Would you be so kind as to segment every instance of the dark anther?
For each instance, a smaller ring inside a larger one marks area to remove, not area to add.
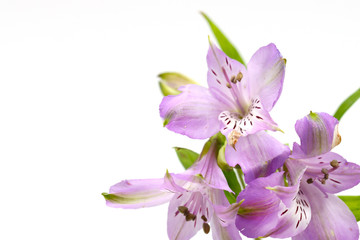
[[[196,215],[195,215],[191,213],[190,212],[187,216],[186,214],[186,221],[192,221],[190,220],[194,221],[196,219]]]
[[[209,224],[204,222],[203,225],[203,230],[205,234],[208,234],[210,231],[210,225]]]
[[[322,178],[324,179],[320,179],[320,181],[323,185],[324,184],[326,183],[326,179]]]
[[[237,81],[235,78],[235,76],[232,76],[230,81],[235,84]]]
[[[307,179],[307,183],[309,184],[313,183],[313,179],[312,178],[308,178],[310,179]]]
[[[322,168],[321,171],[323,174],[328,174],[328,170],[326,168]]]
[[[329,174],[324,174],[324,178],[326,181],[329,177]]]
[[[183,213],[188,212],[188,208],[184,206],[179,206],[178,209],[180,213],[185,214]]]
[[[244,75],[240,72],[239,72],[236,77],[236,81],[240,81],[239,82],[242,80],[243,76]]]
[[[231,88],[231,85],[228,83],[225,85],[229,88]]]
[[[203,215],[202,214],[201,219],[205,222],[207,222],[207,218]]]
[[[332,160],[330,163],[330,165],[334,168],[340,167],[339,166],[339,164],[337,160]]]

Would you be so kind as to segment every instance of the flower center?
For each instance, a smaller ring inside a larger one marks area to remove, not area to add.
[[[175,212],[175,216],[179,215],[177,214],[182,214],[187,222],[192,221],[194,222],[194,228],[199,224],[202,222],[203,231],[207,234],[210,230],[210,226],[208,223],[208,219],[210,219],[211,215],[211,211],[210,211],[208,206],[207,206],[205,197],[199,192],[194,192],[190,193],[190,197],[189,192],[186,194],[180,194],[177,198],[178,201],[183,202],[185,201],[185,203],[178,206],[178,210]],[[180,199],[183,198],[187,198],[185,197],[189,197],[188,199]]]
[[[256,121],[262,121],[263,117],[260,111],[262,107],[260,100],[257,98],[251,100],[251,103],[247,111],[244,116],[237,112],[233,112],[225,111],[221,112],[218,118],[224,125],[223,131],[227,132],[228,130],[230,133],[228,136],[229,144],[233,146],[235,145],[237,141],[240,136],[246,136],[250,133],[253,128]]]

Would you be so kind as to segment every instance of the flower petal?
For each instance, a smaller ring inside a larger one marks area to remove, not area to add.
[[[159,205],[168,202],[173,197],[173,193],[164,189],[164,178],[158,179],[151,179],[129,180],[125,180],[111,187],[109,194],[103,194],[106,200],[107,205],[111,207],[120,208],[136,208],[149,207]]]
[[[239,214],[236,219],[236,224],[242,233],[248,237],[266,237],[270,236],[279,238],[292,237],[305,229],[310,221],[311,215],[310,207],[307,198],[299,188],[299,183],[290,187],[284,187],[282,183],[283,179],[283,172],[277,172],[265,178],[259,178],[251,182],[244,191],[239,194],[238,200],[245,199],[240,207]]]
[[[160,105],[160,115],[169,123],[165,126],[170,130],[185,135],[191,138],[202,139],[210,137],[220,130],[221,124],[218,120],[218,116],[224,108],[222,104],[210,94],[209,90],[203,87],[196,85],[187,85],[178,89],[183,92],[176,96],[171,95],[164,97]]]
[[[205,182],[212,188],[215,188],[225,190],[232,192],[228,185],[227,181],[223,173],[219,167],[217,163],[217,156],[219,148],[219,144],[216,139],[212,141],[210,147],[206,154],[197,162],[187,170],[184,174],[195,175],[199,174],[203,177]]]
[[[301,119],[296,122],[295,127],[297,133],[301,141],[300,149],[294,148],[294,151],[292,155],[296,158],[301,155],[309,157],[313,157],[328,152],[335,146],[340,143],[341,139],[337,129],[338,120],[330,115],[326,113],[315,113],[311,112],[310,114]],[[301,149],[302,152],[298,152]]]
[[[359,230],[358,225],[354,216],[344,202],[336,196],[330,193],[326,198],[321,191],[312,185],[302,184],[301,188],[309,199],[312,211],[312,215],[310,223],[304,231],[294,237],[293,240],[302,240],[325,239],[334,240],[338,239],[355,240],[359,239]]]
[[[285,61],[278,50],[275,45],[271,43],[268,45],[261,48],[253,55],[248,64],[249,86],[250,96],[259,96],[266,110],[269,111],[273,108],[281,93],[285,74]]]
[[[226,54],[216,47],[215,44],[210,43],[210,45],[207,56],[208,71],[207,78],[210,91],[216,98],[227,106],[224,110],[239,111],[245,114],[246,110],[245,108],[248,104],[249,99],[247,93],[245,90],[247,78],[247,72],[245,67],[241,63],[226,56]]]
[[[220,221],[215,216],[211,222],[212,236],[214,240],[241,240],[241,238],[239,232],[234,223],[231,224],[225,227],[221,225]]]
[[[202,217],[203,215],[210,221],[213,214],[213,209],[210,203],[207,198],[203,196],[200,192],[185,192],[176,194],[170,202],[169,206],[168,215],[167,227],[168,235],[169,239],[184,240],[188,240],[198,232],[203,226],[203,222]],[[188,209],[189,213],[185,214],[180,211],[179,206],[183,206]],[[189,218],[185,217],[190,213],[193,214],[193,218]]]
[[[278,223],[278,217],[279,213],[284,207],[280,200],[273,191],[265,188],[280,185],[283,179],[283,173],[275,173],[267,177],[258,178],[248,184],[246,188],[240,193],[237,199],[238,202],[244,200],[240,207],[239,213],[236,218],[236,226],[240,231],[243,234],[248,237],[254,238],[258,237],[265,236],[272,232]]]
[[[305,159],[299,159],[300,162],[307,165],[308,167],[306,171],[306,179],[311,178],[313,179],[315,185],[319,188],[324,192],[329,193],[337,193],[344,190],[349,189],[359,184],[360,180],[360,166],[354,163],[350,163],[346,161],[343,157],[336,153],[329,152],[322,155],[311,158]]]
[[[235,146],[236,150],[233,147],[229,146],[226,147],[225,154],[227,160],[230,166],[240,165],[244,173],[246,182],[249,182],[258,177],[262,177],[267,176],[276,171],[276,169],[281,167],[289,155],[290,151],[288,147],[277,140],[268,134],[264,130],[255,134],[249,135],[245,137],[240,137],[238,141]]]

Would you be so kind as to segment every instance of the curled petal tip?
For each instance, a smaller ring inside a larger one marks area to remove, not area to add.
[[[339,133],[338,128],[338,124],[335,126],[333,138],[332,147],[333,148],[341,143],[341,135]]]

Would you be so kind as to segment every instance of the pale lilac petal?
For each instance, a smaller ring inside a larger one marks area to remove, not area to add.
[[[269,111],[273,108],[281,93],[284,79],[285,71],[285,62],[280,53],[274,44],[270,44],[259,49],[252,57],[249,62],[247,67],[248,71],[249,81],[249,90],[251,96],[259,96],[266,110]]]
[[[293,240],[302,240],[325,239],[329,239],[334,240],[338,239],[355,240],[359,239],[359,230],[358,225],[354,216],[344,202],[336,196],[330,193],[326,198],[321,191],[312,185],[302,184],[301,188],[309,199],[312,211],[312,217],[309,226],[302,232],[293,238]]]
[[[210,222],[213,215],[213,209],[210,203],[207,198],[203,196],[200,192],[185,192],[176,194],[170,202],[168,212],[167,230],[169,239],[187,240],[194,236],[203,226],[203,221],[201,217],[204,215]],[[187,207],[190,213],[196,215],[195,219],[186,221],[186,216],[179,211],[179,206],[183,206]]]
[[[234,223],[231,224],[225,227],[224,227],[218,219],[217,219],[215,215],[213,219],[211,222],[211,226],[212,236],[214,240],[241,240],[241,238],[239,232]]]
[[[109,194],[103,194],[106,200],[107,205],[111,207],[120,208],[136,208],[149,207],[159,205],[167,202],[173,197],[173,193],[169,191],[164,188],[164,178],[158,179],[151,179],[129,180],[125,180],[111,187]]]
[[[296,131],[299,136],[301,141],[301,145],[300,147],[303,153],[308,157],[313,157],[328,152],[335,146],[340,143],[341,139],[337,129],[338,120],[330,115],[326,113],[315,113],[311,112],[310,114],[301,119],[297,121],[295,127]],[[298,150],[293,153],[295,157],[299,155]]]
[[[256,179],[249,184],[244,191],[239,194],[238,201],[245,199],[240,207],[239,214],[236,219],[236,225],[241,232],[248,237],[265,237],[269,236],[282,238],[294,236],[305,229],[309,222],[311,217],[310,207],[307,198],[299,188],[299,184],[289,187],[284,187],[282,183],[283,179],[283,172],[276,172],[268,177]]]
[[[268,235],[274,230],[278,222],[278,217],[279,213],[284,207],[281,201],[273,191],[266,189],[266,187],[271,187],[279,185],[283,179],[283,173],[275,173],[267,177],[256,179],[248,184],[246,188],[239,195],[237,199],[238,203],[244,200],[240,207],[239,213],[236,218],[236,226],[240,231],[243,234],[248,237],[254,238]]]
[[[290,158],[285,161],[285,162],[288,172],[288,180],[291,185],[295,185],[296,184],[300,181],[303,176],[305,171],[306,171],[307,166],[303,163],[295,159]]]
[[[282,238],[291,237],[296,235],[300,233],[306,229],[310,222],[312,213],[310,204],[308,199],[306,195],[305,196],[301,188],[298,193],[294,199],[293,198],[289,207],[285,206],[279,213],[278,218],[279,218],[278,223],[273,231],[268,235],[276,238]]]
[[[174,96],[171,95],[164,97],[160,105],[160,115],[169,123],[165,126],[170,130],[185,135],[191,138],[202,139],[210,137],[219,131],[222,123],[218,121],[218,115],[223,111],[224,107],[220,102],[211,95],[208,89],[197,85],[187,85],[178,89],[183,92]]]
[[[203,177],[206,184],[212,188],[215,188],[225,190],[232,192],[228,185],[227,181],[223,173],[217,164],[217,160],[218,148],[219,148],[217,140],[213,140],[208,151],[205,156],[202,157],[200,161],[197,162],[187,170],[184,174],[195,175],[199,174]]]
[[[329,193],[337,193],[344,190],[349,189],[359,184],[360,180],[360,166],[354,163],[347,162],[343,157],[336,153],[329,152],[322,155],[311,158],[297,160],[308,166],[306,173],[306,179],[311,178],[313,179],[315,185],[319,188],[324,192]]]
[[[246,182],[249,182],[258,177],[262,177],[267,176],[274,172],[283,165],[284,161],[289,156],[290,152],[289,148],[265,132],[262,131],[255,134],[249,135],[245,137],[240,137],[236,145],[235,144],[236,151],[232,146],[227,146],[225,151],[225,155],[229,165],[234,166],[238,164],[240,165],[245,175]]]
[[[207,56],[208,70],[207,78],[210,91],[216,98],[227,106],[224,110],[234,111],[235,112],[240,111],[245,115],[246,110],[245,108],[249,102],[249,98],[245,89],[247,80],[247,72],[245,67],[241,63],[226,56],[226,54],[216,47],[214,44],[210,43],[210,45]]]

